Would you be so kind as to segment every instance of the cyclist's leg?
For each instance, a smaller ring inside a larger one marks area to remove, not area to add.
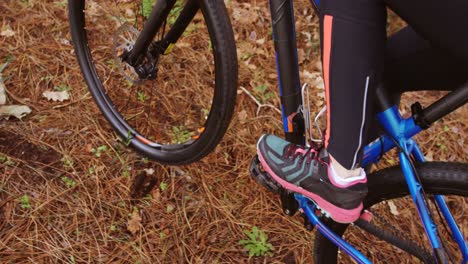
[[[321,29],[323,69],[327,98],[327,104],[328,112],[327,117],[328,125],[325,140],[325,144],[333,159],[343,166],[335,167],[350,169],[357,167],[360,161],[361,151],[367,137],[366,120],[371,118],[375,88],[382,78],[385,45],[386,39],[386,8],[383,1],[377,0],[361,0],[357,1],[341,0],[321,0]]]
[[[388,5],[408,22],[414,30],[406,29],[391,37],[387,43],[384,73],[386,85],[398,93],[409,90],[436,89],[452,90],[467,80],[468,64],[468,31],[464,25],[468,25],[468,0],[451,0],[443,3],[433,0],[385,0]],[[338,34],[347,35],[334,30],[332,52],[331,58],[329,81],[327,91],[330,97],[328,137],[328,148],[331,154],[346,168],[351,168],[360,161],[361,152],[357,152],[357,158],[351,154],[357,143],[361,143],[361,136],[366,138],[368,123],[363,127],[362,134],[356,135],[358,121],[357,114],[357,102],[362,102],[343,92],[346,88],[356,96],[362,96],[362,91],[354,80],[362,78],[363,68],[355,67],[356,61],[373,59],[368,55],[359,57],[353,56],[355,49],[353,42],[367,40],[351,30],[355,27],[348,27],[348,36],[353,36],[346,39],[341,39],[341,44],[334,40]],[[346,14],[357,15],[350,5],[354,5],[361,9],[363,3],[337,3],[338,1],[323,1],[324,14]],[[376,64],[373,72],[378,74],[373,81],[381,81],[378,75],[380,68]],[[370,82],[370,88],[367,99],[372,98],[373,94],[374,83]],[[377,43],[372,47],[380,47],[378,38],[369,31],[366,36],[373,36]],[[327,80],[327,64],[324,63],[324,75]],[[326,47],[324,44],[324,62],[327,58]],[[349,74],[339,74],[340,67]],[[327,32],[323,31],[323,38],[327,39]],[[376,5],[381,4],[380,0],[374,0]],[[356,76],[349,76],[357,72]],[[367,110],[372,106],[368,104]]]
[[[442,49],[436,47],[416,33],[411,27],[406,27],[393,35],[388,39],[386,48],[384,72],[384,77],[385,87],[393,93],[400,93],[405,91],[428,90],[453,90],[459,87],[468,80],[468,63],[462,60],[460,56],[455,56]],[[466,22],[468,25],[468,16]],[[468,50],[468,42],[466,46]]]
[[[434,45],[420,35],[411,27],[407,26],[390,37],[386,44],[384,70],[384,86],[390,93],[396,104],[398,104],[401,94],[408,91],[429,90],[453,90],[459,87],[468,81],[468,62],[463,59],[463,55],[454,56],[454,51],[448,52],[444,49]],[[382,132],[379,125],[374,121],[369,130],[369,136],[366,144],[380,136]],[[466,42],[468,34],[456,37],[456,44]],[[466,21],[459,24],[468,24],[468,15],[462,18]],[[448,44],[453,43],[448,39],[444,39]],[[468,47],[468,43],[464,43],[465,47]]]
[[[443,51],[447,54],[452,54],[452,56],[468,63],[468,30],[466,26],[468,25],[468,1],[464,0],[448,0],[443,2],[434,0],[385,0],[388,6],[392,9],[408,23],[420,36],[428,41],[434,47]]]
[[[375,85],[380,82],[382,76],[386,35],[386,9],[382,0],[321,0],[321,22],[323,70],[327,95],[328,123],[326,142],[326,149],[305,149],[270,135],[262,137],[258,142],[257,153],[264,168],[274,180],[284,188],[304,195],[311,198],[336,221],[346,223],[355,221],[359,216],[363,206],[362,201],[367,192],[365,172],[360,168],[348,170],[358,164],[359,153],[364,143],[365,135],[364,125],[366,118],[370,117],[372,98],[375,92]]]

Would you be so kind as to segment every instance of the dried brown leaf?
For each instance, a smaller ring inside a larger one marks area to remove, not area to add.
[[[128,222],[127,223],[127,230],[131,232],[132,234],[136,234],[140,229],[141,225],[141,222],[142,218],[141,218],[138,210],[134,210]]]

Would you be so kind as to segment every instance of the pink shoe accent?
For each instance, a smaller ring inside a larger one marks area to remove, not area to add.
[[[304,155],[307,153],[308,149],[305,149],[300,148],[296,149],[295,153],[300,153]],[[310,152],[312,152],[316,153],[317,151],[315,149],[311,149]]]
[[[297,153],[306,154],[307,150],[305,149],[297,148],[299,149],[296,149],[295,153]]]
[[[367,183],[367,177],[361,180],[351,182],[346,184],[342,184],[335,182],[335,180],[329,175],[331,174],[329,164],[327,164],[328,172],[328,177],[331,183],[335,186],[341,188],[347,188],[353,185],[360,183]]]
[[[359,217],[363,207],[362,202],[358,207],[354,209],[347,210],[336,206],[325,200],[319,196],[308,191],[300,187],[290,183],[282,179],[274,173],[265,161],[261,153],[257,150],[258,155],[261,163],[265,170],[280,184],[285,188],[294,192],[299,193],[315,201],[320,208],[329,213],[331,218],[335,221],[341,223],[348,223],[355,222]]]

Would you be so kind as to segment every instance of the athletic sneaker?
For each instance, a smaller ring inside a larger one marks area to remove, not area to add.
[[[257,144],[257,153],[263,167],[269,174],[272,178],[284,188],[293,192],[301,194],[313,200],[321,210],[325,211],[334,221],[342,223],[350,223],[356,221],[359,217],[363,207],[362,201],[367,193],[366,179],[365,174],[357,180],[349,182],[338,182],[334,180],[332,175],[330,175],[332,168],[329,164],[329,156],[325,148],[306,148],[291,143],[273,135],[263,135],[259,140]]]

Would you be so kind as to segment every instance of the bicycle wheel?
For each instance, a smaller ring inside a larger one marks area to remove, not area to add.
[[[378,239],[355,225],[347,225],[335,223],[328,225],[335,233],[342,236],[370,259],[374,263],[415,263],[419,262],[434,263],[425,234],[419,218],[416,212],[400,167],[397,166],[368,175],[369,193],[364,202],[364,207],[371,210],[375,213],[371,224],[379,229],[379,234],[393,234],[400,240],[396,242],[409,241],[408,249],[411,253],[405,252],[383,240]],[[448,205],[458,224],[466,222],[466,209],[468,193],[468,164],[436,162],[430,162],[417,165],[425,190],[428,195],[435,194],[447,195]],[[339,254],[338,248],[325,237],[318,233],[315,241],[314,256],[316,263],[346,263],[353,262],[350,257],[345,254]],[[456,244],[447,242],[451,238],[446,229],[442,227],[440,218],[434,213],[435,220],[442,236],[448,240],[444,242],[457,260],[455,263],[460,263],[462,259]],[[466,226],[462,226],[462,231],[466,232]],[[385,215],[384,220],[377,218],[383,218],[379,215]],[[395,226],[399,226],[401,229],[395,230]],[[383,223],[373,223],[379,221]]]
[[[165,164],[185,164],[197,161],[212,151],[222,138],[230,122],[234,109],[237,85],[237,57],[233,34],[228,14],[223,1],[176,1],[153,40],[146,53],[154,68],[146,79],[141,77],[140,72],[143,67],[137,68],[126,62],[123,54],[130,52],[151,12],[154,0],[122,1],[111,0],[95,1],[71,0],[69,4],[69,18],[72,37],[77,58],[89,89],[102,113],[125,143],[147,157]],[[161,43],[167,39],[168,35],[180,30],[175,43],[170,43],[163,51]]]

